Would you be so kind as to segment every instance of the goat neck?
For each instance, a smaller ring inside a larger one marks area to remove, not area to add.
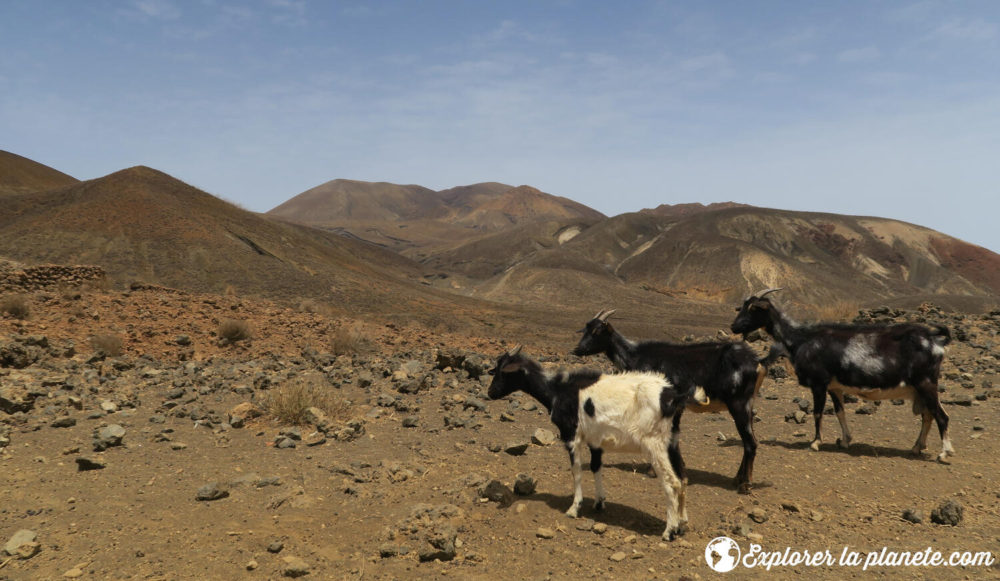
[[[797,347],[804,339],[800,332],[802,328],[800,325],[780,311],[772,302],[768,311],[769,315],[768,320],[765,326],[765,330],[777,341],[783,345],[789,352],[794,354]]]
[[[619,371],[626,371],[636,369],[636,344],[609,326],[611,333],[611,341],[605,352],[608,357]]]

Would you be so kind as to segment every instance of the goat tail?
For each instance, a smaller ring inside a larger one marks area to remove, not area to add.
[[[947,326],[940,325],[933,325],[930,333],[936,343],[940,346],[944,346],[950,343],[951,339],[951,333]]]

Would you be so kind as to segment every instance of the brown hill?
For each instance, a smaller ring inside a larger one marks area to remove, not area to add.
[[[383,246],[409,257],[420,260],[476,240],[481,236],[526,224],[556,220],[589,219],[603,218],[602,214],[574,201],[542,192],[529,186],[511,187],[500,183],[490,182],[458,187],[436,192],[417,186],[397,186],[392,184],[334,180],[299,195],[269,211],[267,215],[328,230]]]
[[[399,185],[382,182],[375,183],[351,180],[337,179],[325,183],[300,194],[269,211],[269,215],[291,221],[313,225],[319,225],[350,220],[373,222],[392,220],[408,220],[443,216],[446,212],[445,205],[434,190],[414,185]]]
[[[63,187],[78,183],[77,179],[52,168],[15,154],[0,150],[0,196],[14,194],[30,193]]]
[[[417,284],[422,272],[420,266],[393,253],[330,233],[264,217],[241,209],[148,167],[136,167],[57,190],[11,197],[0,209],[0,254],[25,263],[80,263],[104,266],[116,283],[125,284],[136,280],[197,292],[221,292],[230,287],[238,292],[288,300],[313,296],[334,302],[341,308],[403,310],[415,300],[428,304],[428,309],[451,310],[457,299]]]

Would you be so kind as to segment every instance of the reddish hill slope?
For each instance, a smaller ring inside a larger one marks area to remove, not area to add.
[[[42,191],[63,187],[78,183],[78,180],[55,169],[15,154],[0,150],[0,196],[11,194],[18,194]]]

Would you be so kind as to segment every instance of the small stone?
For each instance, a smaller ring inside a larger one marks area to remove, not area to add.
[[[806,412],[801,410],[797,410],[793,416],[796,423],[801,424],[805,423],[807,416]]]
[[[509,443],[504,447],[504,451],[508,454],[514,456],[518,456],[523,455],[528,448],[530,444],[526,442],[512,442],[514,443]]]
[[[245,566],[246,570],[251,571],[256,570],[259,566],[258,562],[255,560],[251,560]]]
[[[753,532],[751,532],[746,534],[746,538],[757,543],[762,542],[764,538],[762,534]]]
[[[592,528],[593,532],[599,535],[602,535],[606,533],[608,529],[608,525],[605,523],[595,523]]]
[[[187,448],[187,444],[180,442],[174,442],[170,445],[171,449],[176,451],[183,450]]]
[[[614,553],[609,557],[611,561],[617,562],[621,562],[627,558],[626,552],[619,551]]]
[[[516,477],[513,489],[515,494],[523,496],[531,495],[535,492],[537,485],[536,480],[527,474],[523,473],[519,473]]]
[[[575,529],[582,531],[592,531],[595,525],[595,521],[591,519],[580,519],[577,523]]]
[[[19,549],[23,544],[35,542],[37,536],[35,532],[28,529],[21,529],[14,533],[4,546],[4,551],[9,555],[16,555]]]
[[[549,430],[542,428],[537,428],[533,434],[531,439],[532,443],[542,446],[546,446],[550,445],[556,441],[556,437],[554,433]]]
[[[51,427],[56,428],[66,428],[71,427],[76,425],[77,421],[74,417],[65,416],[67,417],[62,417],[55,420],[50,424]]]
[[[814,510],[810,512],[810,518],[815,522],[819,522],[823,520],[824,516],[824,514],[818,511]]]
[[[406,428],[413,428],[418,427],[419,423],[419,417],[411,415],[403,418],[402,422],[402,426]]]
[[[754,507],[748,514],[751,520],[759,524],[768,521],[768,516],[765,510],[759,507]]]
[[[116,424],[112,424],[97,430],[93,445],[95,451],[102,451],[110,447],[120,446],[126,431],[122,426]]]
[[[282,570],[282,574],[287,577],[297,578],[309,574],[311,569],[310,565],[300,558],[293,556],[287,556],[282,559],[284,563]]]
[[[266,548],[267,551],[274,554],[279,553],[283,550],[284,546],[283,541],[277,540],[268,544]]]
[[[921,513],[915,509],[909,508],[904,510],[902,514],[902,518],[907,521],[916,524],[920,524],[923,520]]]
[[[212,501],[224,498],[229,496],[229,491],[217,482],[211,482],[199,488],[196,494],[196,500],[203,501]]]
[[[543,539],[551,539],[555,537],[555,533],[552,529],[545,527],[540,527],[536,532],[536,536]]]
[[[511,505],[514,500],[514,494],[507,486],[497,480],[491,480],[478,491],[481,498],[486,498],[493,502],[497,502],[504,508]]]
[[[964,507],[957,501],[949,499],[943,502],[931,512],[930,518],[932,523],[953,526],[958,526],[963,519],[964,513]]]
[[[781,504],[782,509],[787,511],[796,513],[801,512],[801,508],[797,504],[789,502],[785,502]]]
[[[85,574],[82,569],[78,567],[73,567],[65,572],[62,577],[73,579],[81,577]]]
[[[324,444],[327,440],[326,436],[322,432],[316,431],[308,435],[304,438],[303,442],[307,447],[311,447],[318,446]]]
[[[100,403],[100,408],[105,412],[110,414],[118,411],[118,406],[113,401],[105,400]]]

